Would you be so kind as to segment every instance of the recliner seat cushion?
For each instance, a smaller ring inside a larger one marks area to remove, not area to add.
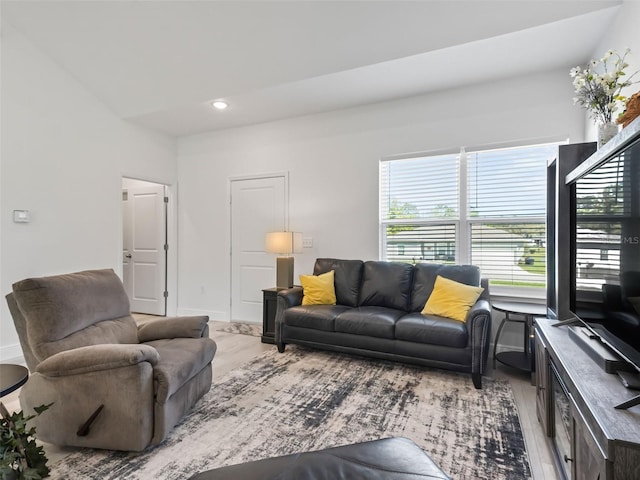
[[[216,351],[216,344],[209,338],[176,338],[150,341],[143,344],[153,346],[158,352],[160,359],[153,369],[156,399],[157,403],[164,404],[168,398],[204,368],[207,364],[211,363]]]
[[[428,315],[424,315],[417,313],[412,313],[404,316],[397,321],[395,327],[395,338],[399,340],[460,348],[466,347],[468,343],[468,331],[465,323],[456,320],[443,317]]]
[[[350,307],[339,305],[312,305],[310,306],[298,306],[287,309],[284,314],[284,324],[291,326],[300,327],[333,332],[335,320],[340,314],[350,309]]]
[[[334,270],[334,283],[336,299],[336,304],[354,307],[358,305],[359,291],[362,273],[363,262],[360,260],[346,260],[327,258],[318,258],[315,263],[313,274],[318,275]]]
[[[396,321],[406,313],[402,311],[383,307],[368,306],[370,307],[364,307],[352,308],[339,315],[335,320],[335,331],[343,333],[393,339]]]
[[[411,294],[411,303],[409,312],[420,312],[424,307],[432,292],[438,275],[457,282],[476,287],[480,286],[480,270],[477,266],[471,265],[445,265],[437,264],[423,263],[414,265],[413,287]]]
[[[409,305],[413,275],[413,266],[409,264],[379,261],[366,261],[363,267],[363,275],[360,299],[360,306],[377,306],[400,310],[406,312]]]

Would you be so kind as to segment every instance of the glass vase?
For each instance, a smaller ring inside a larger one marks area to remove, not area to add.
[[[597,145],[599,149],[615,136],[618,132],[618,124],[611,122],[607,122],[598,125],[598,132]]]

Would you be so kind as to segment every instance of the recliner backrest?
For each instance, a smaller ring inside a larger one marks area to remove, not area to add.
[[[26,328],[26,321],[15,300],[15,297],[13,293],[9,293],[5,297],[17,331],[24,358],[30,371],[33,372],[37,366],[39,362],[36,358],[31,348],[28,340],[28,336]]]
[[[16,327],[22,344],[27,344],[34,359],[39,362],[59,352],[84,346],[113,343],[134,344],[138,343],[137,326],[130,314],[129,299],[119,278],[112,269],[93,270],[55,276],[26,279],[13,284],[13,298],[20,311],[22,319],[14,315],[14,322],[24,321],[25,327]],[[24,357],[28,360],[26,350]]]

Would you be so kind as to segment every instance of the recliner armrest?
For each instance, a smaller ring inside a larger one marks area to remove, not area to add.
[[[60,377],[119,368],[146,362],[155,365],[159,360],[159,355],[155,348],[147,345],[127,344],[102,344],[83,347],[65,351],[55,354],[38,364],[35,371],[48,377]]]
[[[208,336],[208,316],[185,316],[183,317],[167,317],[151,320],[138,325],[138,338],[141,343],[155,340],[175,338],[199,338]]]

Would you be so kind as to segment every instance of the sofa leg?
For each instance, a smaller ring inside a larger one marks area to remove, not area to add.
[[[284,353],[286,344],[282,343],[278,343],[277,346],[278,352],[280,353]]]
[[[481,389],[482,387],[481,382],[482,384],[482,375],[479,373],[472,373],[472,380],[475,388],[477,389]]]

